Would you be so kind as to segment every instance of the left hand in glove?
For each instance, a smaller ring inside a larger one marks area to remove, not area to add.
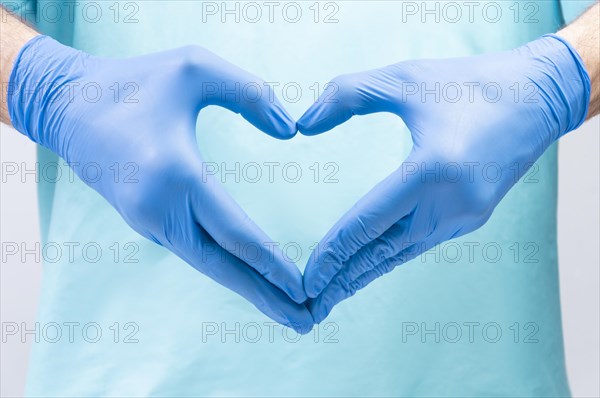
[[[305,271],[304,284],[308,296],[312,299],[309,307],[316,323],[322,321],[336,304],[352,295],[375,279],[442,242],[474,231],[486,222],[501,199],[553,142],[582,123],[586,116],[590,93],[590,80],[580,57],[567,42],[555,35],[548,35],[512,51],[467,58],[402,62],[376,70],[341,76],[331,81],[338,89],[336,99],[321,97],[298,121],[299,130],[307,136],[323,133],[355,116],[389,111],[402,118],[413,136],[413,150],[402,165],[355,204],[328,232],[311,257]],[[488,165],[493,167],[492,179],[480,171]]]

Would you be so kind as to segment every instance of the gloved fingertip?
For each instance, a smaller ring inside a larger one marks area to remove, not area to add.
[[[308,297],[306,293],[303,289],[293,289],[288,292],[288,294],[292,300],[298,304],[303,304],[308,298]]]
[[[302,305],[308,298],[304,289],[304,279],[302,274],[295,264],[288,262],[281,257],[281,262],[275,265],[274,271],[272,271],[267,274],[263,274],[272,283],[280,289],[293,301],[297,304]],[[265,268],[269,269],[269,265]]]
[[[311,314],[311,316],[313,317],[313,321],[316,325],[318,323],[315,318],[315,311],[317,299],[315,298],[309,298],[309,299],[306,304],[306,306]]]
[[[312,316],[314,324],[318,324],[322,322],[326,318],[329,313],[323,305],[323,302],[321,298],[316,298],[308,301],[307,306]]]
[[[288,140],[292,138],[297,134],[298,130],[296,121],[281,107],[277,107],[272,113],[269,118],[269,129],[265,132],[275,138],[283,140]]]
[[[319,286],[316,286],[316,284],[312,283],[305,285],[305,291],[308,298],[312,299],[316,298],[320,294],[323,289]]]
[[[288,140],[292,138],[297,134],[298,130],[296,122],[292,119],[291,118],[284,124],[286,125],[282,125],[279,138],[283,140]]]
[[[315,125],[310,116],[306,116],[306,114],[300,118],[297,123],[297,129],[302,135],[307,136],[312,136],[317,135],[322,133],[324,131],[319,131],[319,129],[315,128]]]
[[[322,275],[318,272],[319,266],[312,257],[308,262],[303,277],[304,290],[308,298],[313,299],[317,297],[323,290],[327,284]]]
[[[304,335],[308,333],[313,329],[314,323],[312,315],[305,306],[302,312],[303,314],[302,319],[297,319],[294,321],[287,320],[289,321],[284,325],[292,329],[298,333]]]
[[[299,334],[304,335],[308,334],[312,329],[314,325],[313,323],[309,323],[311,324],[306,324],[299,326],[300,325],[289,326],[293,329]]]
[[[309,136],[315,136],[326,132],[334,128],[338,125],[344,122],[350,118],[352,114],[347,114],[340,111],[339,107],[335,107],[328,105],[324,105],[321,103],[315,103],[297,122],[298,129],[302,135]]]

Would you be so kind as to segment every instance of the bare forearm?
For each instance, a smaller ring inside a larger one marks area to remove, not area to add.
[[[4,9],[1,9],[2,17],[0,20],[0,73],[1,89],[0,112],[0,121],[7,124],[11,124],[7,106],[6,99],[9,80],[15,59],[19,51],[25,43],[39,34],[28,26],[17,19]]]
[[[600,113],[600,35],[599,31],[600,9],[600,5],[598,3],[583,14],[575,21],[557,33],[573,45],[583,60],[591,80],[591,90],[590,103],[587,118],[588,120]]]

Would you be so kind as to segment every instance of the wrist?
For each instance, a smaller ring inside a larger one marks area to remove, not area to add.
[[[3,9],[1,9],[3,19],[0,23],[0,45],[2,49],[0,53],[0,79],[1,85],[0,94],[1,98],[0,103],[0,121],[4,123],[10,124],[10,120],[8,114],[7,103],[6,98],[9,80],[15,61],[20,50],[25,44],[39,34],[26,25],[21,23],[15,18]]]
[[[596,3],[575,21],[558,32],[556,35],[562,38],[571,45],[581,58],[591,79],[591,91],[590,102],[587,117],[588,119],[600,113],[600,49],[598,45],[600,38],[600,31],[598,28],[598,18],[600,15],[600,4]]]
[[[557,121],[555,140],[576,129],[585,121],[589,106],[591,91],[591,81],[582,59],[573,46],[563,38],[555,34],[548,34],[530,44],[536,62],[540,62],[542,66],[534,66],[543,72],[544,82],[539,82],[541,100],[545,100],[552,111],[552,117]]]
[[[58,137],[60,120],[64,113],[64,109],[70,101],[70,95],[68,85],[76,76],[72,75],[79,69],[72,66],[83,53],[59,43],[48,36],[38,35],[25,43],[15,58],[14,65],[10,75],[7,92],[7,110],[14,128],[35,142],[56,152],[58,145]]]

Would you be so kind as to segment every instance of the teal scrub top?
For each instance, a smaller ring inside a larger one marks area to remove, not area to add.
[[[99,195],[70,174],[62,161],[40,147],[40,209],[43,246],[46,250],[38,318],[41,337],[32,347],[26,393],[33,396],[569,396],[561,329],[556,234],[557,152],[553,145],[499,205],[489,222],[476,232],[444,244],[386,275],[338,306],[316,330],[302,337],[270,321],[246,301],[199,273],[165,249],[138,236]],[[270,82],[280,83],[274,89],[294,117],[299,117],[330,78],[340,74],[374,68],[408,59],[464,56],[512,48],[556,29],[593,2],[538,1],[478,2],[471,15],[465,2],[437,2],[438,12],[411,14],[410,4],[397,1],[276,2],[271,15],[266,2],[128,1],[24,2],[41,31],[75,47],[99,56],[133,56],[189,44],[201,45]],[[384,113],[355,119],[322,136],[276,141],[256,130],[237,115],[218,108],[206,108],[198,118],[197,141],[205,160],[216,165],[225,188],[302,270],[313,246],[353,203],[400,164],[412,145],[402,120]],[[58,19],[49,3],[65,8]],[[436,7],[434,3],[410,2],[415,7]],[[121,177],[133,171],[123,167]]]

